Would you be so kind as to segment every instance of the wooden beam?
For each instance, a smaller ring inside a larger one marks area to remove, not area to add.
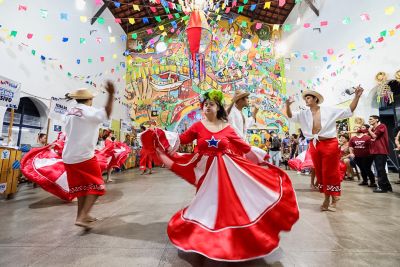
[[[104,3],[102,7],[98,10],[92,18],[91,21],[91,25],[93,25],[104,11],[108,6],[110,2],[108,1],[104,1]]]
[[[319,15],[319,11],[314,5],[311,1],[312,0],[304,0],[309,6],[318,17]]]

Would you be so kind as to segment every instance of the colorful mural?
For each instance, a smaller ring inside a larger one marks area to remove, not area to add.
[[[213,34],[213,40],[205,53],[206,57],[206,77],[202,80],[189,78],[188,56],[186,43],[182,36],[161,36],[151,39],[144,34],[135,40],[128,41],[128,47],[136,52],[127,57],[127,85],[125,96],[127,103],[131,105],[131,118],[138,125],[150,120],[156,120],[159,126],[171,130],[181,129],[197,120],[202,119],[199,110],[198,96],[211,88],[219,89],[224,92],[228,105],[236,89],[249,90],[251,101],[257,103],[260,107],[260,111],[257,116],[257,121],[261,128],[271,128],[283,131],[288,131],[288,120],[282,112],[286,90],[283,60],[274,59],[271,37],[273,41],[279,34],[266,25],[260,27],[255,23],[250,22],[248,18],[239,16],[230,23],[224,20],[212,26]],[[162,53],[155,53],[154,46],[159,41],[168,39],[168,49]],[[243,42],[246,38],[251,40],[251,47],[246,49]]]

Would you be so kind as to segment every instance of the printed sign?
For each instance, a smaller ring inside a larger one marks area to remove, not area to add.
[[[51,98],[50,107],[50,111],[49,116],[51,119],[58,120],[62,121],[68,110],[70,103],[66,99],[62,98],[57,98],[53,97]]]
[[[58,125],[54,125],[54,131],[57,132],[61,132],[62,130],[62,126]]]
[[[7,183],[0,183],[0,193],[4,193],[6,191],[7,187]]]
[[[2,76],[0,76],[0,106],[3,106],[8,108],[17,109],[19,104],[20,98],[20,92],[21,84],[12,80],[6,78]]]
[[[127,122],[123,120],[121,120],[121,131],[126,132],[130,132],[132,129],[132,127],[130,122]]]
[[[103,122],[102,126],[104,127],[102,128],[108,128],[106,129],[111,128],[111,120],[109,120],[104,122]]]
[[[8,150],[3,150],[1,154],[1,159],[9,159],[10,155],[10,151]]]

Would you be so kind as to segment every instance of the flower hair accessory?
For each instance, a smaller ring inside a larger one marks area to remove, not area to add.
[[[224,97],[222,92],[214,89],[210,91],[205,93],[204,95],[204,99],[209,99],[213,101],[217,102],[222,106],[224,101]]]

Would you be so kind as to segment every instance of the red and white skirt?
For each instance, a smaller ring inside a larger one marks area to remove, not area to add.
[[[102,176],[101,169],[96,157],[94,157],[86,161],[74,164],[68,164],[64,163],[69,187],[69,193],[74,197],[79,197],[89,195],[105,195],[105,185]]]

